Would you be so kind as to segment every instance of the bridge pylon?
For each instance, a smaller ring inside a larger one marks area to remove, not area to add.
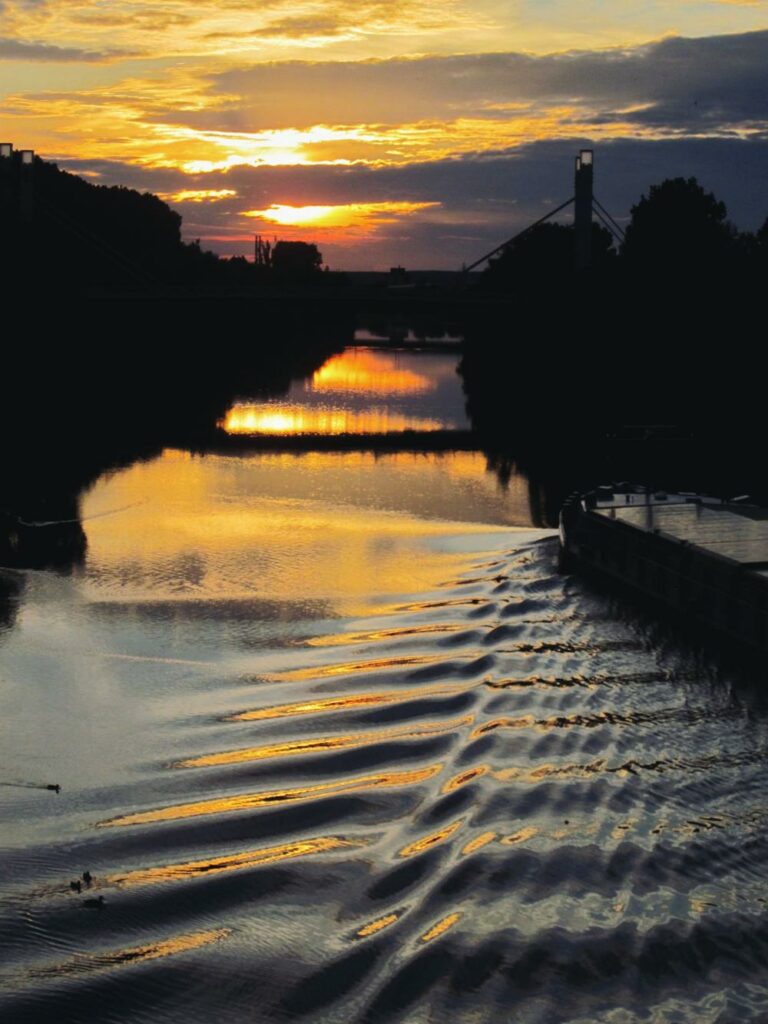
[[[575,178],[575,212],[574,216],[575,238],[575,259],[577,271],[587,270],[591,266],[592,248],[592,225],[594,177],[594,151],[586,148],[576,157]]]

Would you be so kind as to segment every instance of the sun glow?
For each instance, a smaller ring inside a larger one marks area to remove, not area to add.
[[[434,269],[454,267],[532,222],[565,197],[569,178],[559,145],[615,143],[614,157],[630,143],[660,155],[653,142],[696,142],[690,160],[702,144],[760,143],[768,123],[758,101],[768,0],[715,0],[652,4],[629,0],[596,18],[572,0],[557,0],[557,16],[543,15],[536,4],[499,5],[498,0],[448,0],[437,7],[426,0],[362,0],[356,5],[299,0],[252,5],[239,0],[205,0],[193,6],[167,0],[1,0],[0,89],[6,137],[100,184],[131,187],[159,194],[185,215],[184,234],[223,255],[251,253],[250,229],[271,234],[276,225],[283,240],[321,240],[333,269],[384,269],[399,263]],[[545,164],[563,166],[562,178],[540,170]]]
[[[268,129],[256,132],[241,132],[206,130],[174,125],[163,125],[161,130],[163,134],[191,148],[192,143],[199,151],[203,146],[212,152],[212,158],[188,159],[181,163],[181,170],[191,174],[216,172],[239,166],[294,166],[318,162],[344,165],[352,163],[361,156],[356,147],[363,146],[362,153],[367,153],[369,148],[382,143],[382,133],[363,126],[342,126],[315,125],[304,128]],[[179,166],[178,160],[166,160],[166,166]]]
[[[398,217],[441,206],[440,202],[392,202],[341,204],[337,205],[295,206],[284,204],[273,204],[269,208],[247,211],[244,215],[282,225],[295,226],[311,226],[321,228],[350,228],[376,225],[393,222]]]

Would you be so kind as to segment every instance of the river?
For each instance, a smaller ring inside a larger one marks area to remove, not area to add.
[[[0,814],[0,1013],[9,1024],[280,1022],[606,1022],[724,1022],[768,1020],[766,700],[750,679],[729,673],[616,600],[557,570],[556,535],[538,525],[529,482],[517,473],[503,486],[478,450],[430,450],[430,434],[468,430],[454,354],[357,347],[335,357],[280,398],[238,397],[219,426],[232,438],[360,434],[360,450],[221,448],[202,454],[176,448],[103,476],[80,500],[88,546],[84,563],[67,572],[0,571]],[[414,430],[414,451],[366,451],[366,433]],[[70,888],[85,870],[93,881]]]

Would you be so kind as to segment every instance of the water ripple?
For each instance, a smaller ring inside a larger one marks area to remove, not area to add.
[[[272,1024],[287,1020],[481,1024],[504,1020],[549,1024],[765,1021],[768,1008],[767,784],[768,718],[749,686],[666,640],[659,645],[634,612],[555,572],[555,545],[548,539],[485,555],[430,593],[387,597],[380,612],[344,622],[317,612],[317,620],[269,619],[275,637],[261,661],[196,659],[192,648],[121,649],[102,660],[114,673],[157,672],[156,715],[164,746],[113,784],[95,782],[74,794],[2,786],[1,802],[48,836],[0,849],[7,897],[0,907],[0,1009],[8,1021],[204,1024],[217,1019]],[[93,880],[70,888],[86,867]],[[101,911],[83,904],[105,894]]]

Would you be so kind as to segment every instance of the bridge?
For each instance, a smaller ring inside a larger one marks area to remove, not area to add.
[[[16,150],[11,143],[1,142],[0,147],[0,205],[10,209],[22,225],[32,226],[38,213],[77,239],[118,271],[134,288],[150,291],[162,290],[162,284],[154,279],[147,269],[75,220],[49,200],[35,182],[35,152],[27,149]],[[594,149],[581,149],[575,160],[574,192],[572,196],[517,233],[461,269],[464,277],[512,247],[519,240],[573,206],[574,259],[576,271],[588,270],[592,261],[592,224],[594,216],[620,244],[625,240],[624,231],[594,193]],[[391,291],[403,292],[402,286]]]
[[[624,242],[625,233],[611,215],[594,195],[594,150],[582,149],[576,158],[574,194],[567,200],[492,250],[462,269],[465,273],[469,273],[503,252],[524,236],[572,206],[574,207],[575,249],[575,264],[577,270],[587,270],[591,264],[592,235],[591,230],[593,214],[619,243]]]

